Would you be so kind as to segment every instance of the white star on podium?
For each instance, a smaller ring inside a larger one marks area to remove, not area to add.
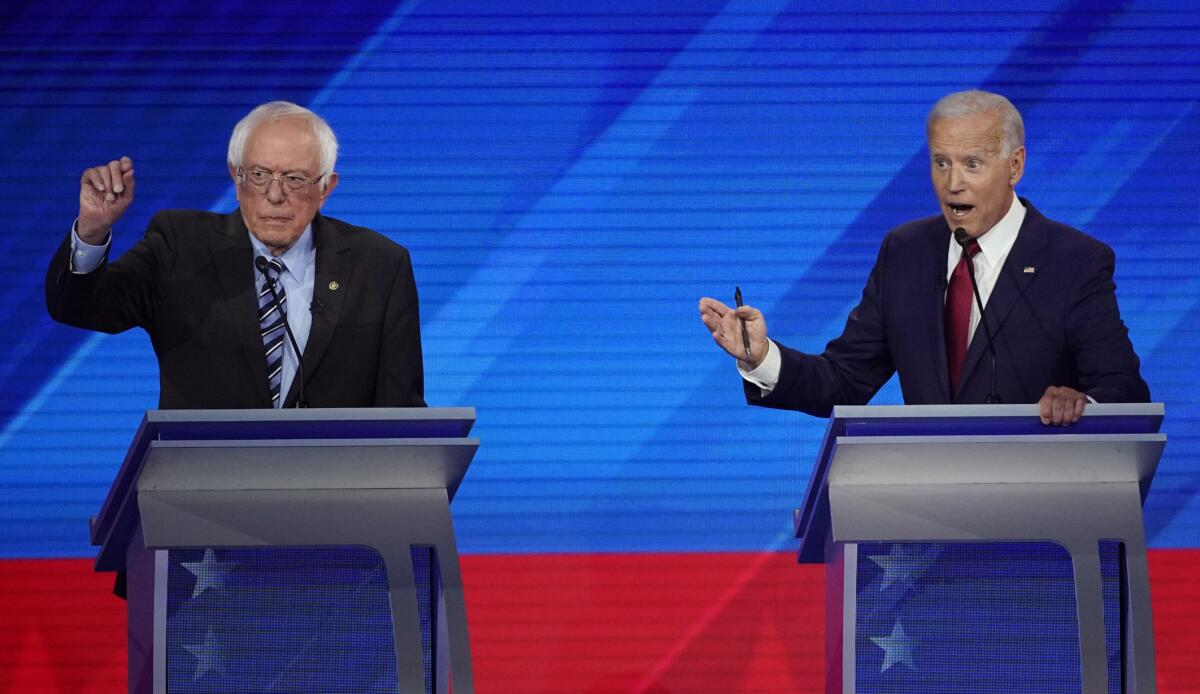
[[[900,544],[893,544],[888,555],[868,555],[868,558],[884,571],[879,590],[882,592],[895,583],[902,583],[908,586],[912,586],[919,572],[924,570],[913,565],[916,563],[913,553],[902,550]]]
[[[900,622],[897,620],[890,635],[883,637],[870,637],[871,641],[884,650],[884,659],[880,670],[881,674],[898,663],[902,663],[908,666],[911,671],[916,671],[912,656],[912,652],[914,644],[912,639],[906,634]]]
[[[183,646],[198,660],[193,678],[194,682],[210,671],[214,671],[223,676],[226,674],[220,648],[211,627],[207,632],[203,643],[195,646]]]
[[[237,562],[220,562],[216,560],[215,554],[212,549],[206,549],[202,561],[198,562],[180,562],[184,567],[196,577],[196,583],[191,597],[195,598],[209,588],[219,589],[224,587],[225,582],[230,572],[237,566]]]

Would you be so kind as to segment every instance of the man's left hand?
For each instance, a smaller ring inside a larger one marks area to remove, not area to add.
[[[1041,421],[1044,425],[1066,426],[1077,422],[1081,417],[1088,400],[1086,395],[1069,387],[1051,386],[1046,389],[1038,404]]]

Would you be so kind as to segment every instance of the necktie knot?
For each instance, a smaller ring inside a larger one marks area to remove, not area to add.
[[[968,258],[973,259],[981,250],[980,246],[977,240],[972,239],[966,247],[966,251]]]
[[[275,258],[270,258],[267,262],[268,273],[273,279],[279,277],[286,269],[286,267],[282,260]]]

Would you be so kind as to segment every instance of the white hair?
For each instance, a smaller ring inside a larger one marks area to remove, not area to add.
[[[1005,157],[1024,145],[1025,135],[1022,117],[1013,104],[1005,96],[979,90],[969,90],[949,94],[938,100],[928,114],[926,123],[927,139],[935,121],[942,118],[970,116],[991,111],[999,111],[1003,130],[1002,149]]]
[[[292,117],[302,117],[310,126],[318,142],[320,175],[320,185],[323,190],[327,184],[329,174],[333,172],[338,152],[338,142],[334,133],[325,120],[311,110],[287,101],[273,101],[260,105],[252,110],[236,124],[230,137],[227,154],[227,164],[235,170],[243,166],[246,143],[251,132],[265,120]]]

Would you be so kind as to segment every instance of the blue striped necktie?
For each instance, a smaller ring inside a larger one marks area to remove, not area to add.
[[[258,299],[260,330],[264,346],[267,371],[267,379],[272,401],[272,407],[278,408],[281,388],[285,333],[286,294],[282,283],[277,280],[286,268],[282,261],[276,258],[270,258],[267,262],[267,277],[259,293]],[[270,289],[273,284],[278,300],[277,304]]]

